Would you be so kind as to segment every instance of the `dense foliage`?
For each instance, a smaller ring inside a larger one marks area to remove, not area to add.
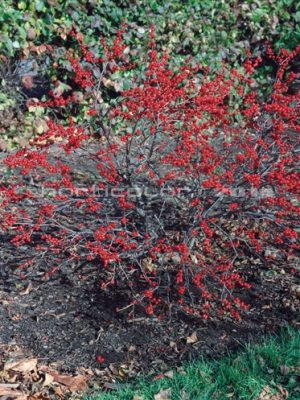
[[[269,102],[261,102],[252,75],[263,59],[250,56],[243,66],[243,75],[235,68],[223,66],[211,75],[209,69],[189,60],[177,69],[172,68],[167,53],[159,55],[156,49],[154,30],[150,32],[149,49],[138,64],[130,59],[128,47],[124,42],[125,30],[121,28],[110,45],[102,38],[100,55],[90,50],[79,32],[72,31],[70,40],[76,38],[80,52],[67,51],[71,81],[81,89],[82,97],[78,98],[78,91],[51,90],[49,100],[31,103],[29,107],[50,108],[52,117],[47,120],[47,128],[24,149],[6,157],[7,177],[1,187],[1,229],[3,237],[11,243],[14,256],[18,255],[23,275],[44,272],[47,279],[57,272],[81,268],[84,274],[88,262],[99,269],[102,290],[124,293],[129,311],[140,305],[150,314],[165,315],[173,309],[205,318],[217,314],[240,319],[240,312],[247,309],[241,290],[247,290],[252,286],[244,277],[246,269],[281,264],[287,273],[294,273],[299,245],[299,169],[299,93],[290,92],[290,86],[297,77],[288,65],[299,56],[300,46],[293,51],[283,50],[277,55],[267,46],[266,54],[278,67]],[[104,87],[114,74],[130,70],[133,77],[126,89],[120,89],[120,96],[108,105],[102,101],[101,94]],[[89,121],[75,119],[80,102],[89,103]],[[57,116],[62,113],[69,114],[69,122],[63,125]],[[53,54],[55,48],[47,46],[48,51]]]
[[[124,37],[126,43],[131,49],[131,57],[138,59],[145,52],[147,32],[150,24],[154,22],[156,27],[156,39],[158,51],[165,50],[171,54],[172,63],[176,69],[188,56],[205,66],[220,66],[222,61],[238,67],[245,58],[245,49],[250,48],[254,54],[264,53],[266,39],[277,50],[281,48],[293,49],[300,41],[299,21],[300,17],[299,3],[292,0],[227,1],[213,0],[198,1],[190,0],[182,2],[177,0],[167,1],[124,0],[120,1],[105,0],[101,1],[55,0],[15,1],[5,0],[1,3],[0,24],[0,84],[0,149],[9,149],[26,145],[31,137],[43,132],[46,110],[25,108],[26,98],[42,98],[54,81],[64,81],[68,64],[64,52],[71,47],[76,47],[69,34],[74,23],[85,34],[89,45],[95,53],[102,53],[98,38],[104,35],[109,38],[115,34],[124,18],[129,27]],[[257,83],[260,91],[266,94],[277,72],[272,63],[268,63],[258,70]],[[132,76],[130,71],[114,75],[107,91],[104,101],[109,103],[119,89]],[[58,68],[52,68],[47,55],[45,44],[51,44],[57,48]],[[26,75],[32,76],[32,91],[26,88]],[[84,117],[84,112],[79,116]]]
[[[299,4],[293,0],[282,0],[234,1],[206,0],[202,1],[188,0],[183,2],[175,0],[170,1],[122,0],[117,2],[112,0],[90,1],[69,0],[65,1],[55,0],[14,1],[6,0],[2,2],[3,12],[0,17],[2,35],[1,40],[1,48],[9,55],[15,55],[17,51],[24,51],[33,44],[38,45],[46,43],[57,44],[57,41],[64,42],[74,22],[88,37],[90,45],[97,46],[99,34],[104,34],[108,37],[116,32],[122,20],[126,19],[130,29],[126,34],[126,41],[138,47],[145,45],[144,34],[150,23],[155,22],[157,33],[157,41],[159,48],[163,47],[177,55],[190,54],[198,57],[202,61],[211,61],[219,54],[223,52],[222,57],[229,57],[232,61],[239,55],[244,53],[244,47],[259,44],[261,40],[268,40],[276,43],[277,48],[285,47],[292,48],[300,41],[300,32],[299,28],[300,12]]]

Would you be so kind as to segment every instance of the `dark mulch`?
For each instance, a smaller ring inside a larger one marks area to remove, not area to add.
[[[133,321],[128,321],[127,310],[116,312],[116,308],[124,306],[124,299],[119,295],[108,297],[101,293],[96,274],[91,272],[88,280],[82,281],[79,275],[65,276],[55,280],[46,282],[34,281],[30,287],[26,281],[20,287],[5,274],[0,275],[0,351],[3,357],[9,357],[9,351],[13,352],[14,348],[21,348],[24,356],[37,356],[45,364],[54,362],[58,369],[71,373],[80,367],[101,369],[110,365],[110,372],[123,378],[132,376],[141,371],[145,372],[162,371],[171,368],[185,360],[195,359],[201,355],[218,357],[226,352],[234,350],[251,339],[257,340],[264,335],[276,332],[285,325],[300,326],[299,299],[292,289],[300,285],[300,275],[288,275],[279,269],[274,271],[265,271],[258,269],[249,270],[249,279],[253,284],[253,288],[243,297],[252,307],[241,322],[213,320],[207,322],[182,316],[163,321],[137,313]],[[96,361],[97,354],[103,356],[105,360],[102,364]],[[187,337],[196,332],[192,341],[196,343],[187,343]]]

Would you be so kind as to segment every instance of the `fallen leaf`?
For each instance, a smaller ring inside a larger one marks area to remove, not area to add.
[[[115,383],[111,382],[105,382],[103,385],[104,388],[112,390],[117,390],[119,389],[119,385]]]
[[[24,372],[22,373],[30,372],[36,369],[37,363],[37,359],[35,358],[31,359],[26,359],[18,361],[10,362],[5,363],[4,368],[4,370],[12,370],[18,372]]]
[[[78,369],[78,371],[83,373],[87,375],[93,376],[94,374],[93,370],[91,368],[87,368],[81,367]]]
[[[191,336],[188,336],[186,340],[187,344],[192,344],[197,342],[198,340],[198,338],[196,332],[193,332]]]
[[[125,378],[127,375],[126,371],[123,369],[121,367],[118,371],[118,373],[121,378]]]
[[[15,399],[20,400],[26,400],[27,398],[27,396],[23,393],[20,391],[14,390],[10,388],[0,387],[0,394],[1,398],[5,396]]]
[[[19,387],[21,385],[18,383],[14,383],[16,384],[10,383],[0,383],[0,389],[2,388],[6,388],[15,389]]]
[[[41,365],[43,366],[40,366],[39,370],[52,376],[54,382],[60,383],[68,388],[71,392],[83,391],[87,388],[88,380],[87,376],[81,374],[75,375],[77,376],[60,375],[56,370],[52,369],[45,365]]]
[[[132,345],[130,345],[128,349],[128,352],[135,352],[137,350],[136,346]]]
[[[143,399],[145,398],[138,395],[134,395],[133,399],[131,400],[145,400]]]
[[[225,397],[230,398],[234,397],[235,393],[236,392],[231,392],[225,395],[227,396]]]
[[[142,266],[145,271],[151,273],[157,268],[155,264],[153,264],[153,262],[151,258],[146,258],[142,260]]]
[[[300,299],[300,285],[296,286],[298,285],[294,285],[293,287],[292,285],[291,292],[295,297]]]
[[[71,392],[81,392],[85,390],[87,386],[87,377],[83,375],[70,376],[64,375],[60,375],[55,371],[48,371],[48,374],[52,376],[54,381],[62,384],[68,388]]]
[[[292,372],[296,374],[300,374],[300,367],[291,366],[290,368],[290,372]]]
[[[280,367],[280,371],[282,375],[286,375],[289,374],[290,370],[290,369],[289,367],[285,365],[281,365]]]
[[[181,400],[190,400],[189,396],[185,390],[183,389],[181,392]]]
[[[52,383],[53,383],[54,379],[53,376],[47,373],[45,373],[45,377],[43,382],[42,385],[43,387],[48,386]]]
[[[270,386],[265,386],[259,396],[254,400],[287,400],[288,398],[288,391],[280,385],[278,385],[277,388],[277,393],[272,393],[272,388],[271,390]]]
[[[64,393],[61,387],[59,386],[55,386],[51,389],[53,389],[56,395],[59,398],[63,399],[65,397],[64,394]]]
[[[19,313],[18,313],[11,315],[10,318],[12,321],[17,321],[21,319],[21,314]]]
[[[33,395],[31,395],[26,399],[29,400],[49,400],[49,397],[47,397],[41,392],[39,392]]]
[[[74,377],[64,376],[66,377],[60,377],[59,382],[60,383],[64,384],[66,386],[73,392],[81,392],[85,390],[87,386],[87,379],[85,376],[81,375],[78,375]]]
[[[168,371],[165,373],[164,374],[165,377],[172,379],[174,378],[174,371],[170,370],[171,371]]]
[[[179,352],[176,342],[172,341],[170,341],[170,346],[176,353],[180,353]]]
[[[269,305],[264,305],[263,304],[262,309],[268,309],[272,308],[272,305],[268,304]]]
[[[181,374],[182,375],[187,375],[187,374],[183,367],[177,367],[176,369],[177,373]]]
[[[171,388],[167,388],[169,389],[163,389],[155,395],[154,396],[154,400],[171,400]]]

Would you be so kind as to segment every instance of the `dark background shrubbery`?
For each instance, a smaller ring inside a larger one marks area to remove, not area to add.
[[[45,110],[30,111],[24,106],[27,97],[41,97],[50,84],[56,80],[65,81],[68,66],[64,55],[65,49],[77,47],[68,35],[75,23],[77,31],[84,33],[89,45],[96,53],[101,50],[100,36],[112,37],[120,27],[122,20],[126,20],[128,28],[124,38],[138,61],[147,44],[147,36],[150,24],[154,24],[156,29],[156,41],[159,49],[169,51],[175,68],[187,57],[192,56],[195,61],[205,66],[220,67],[221,61],[238,66],[246,57],[245,49],[249,47],[254,54],[263,52],[266,39],[276,49],[284,47],[292,50],[300,41],[300,3],[294,0],[264,0],[250,1],[190,0],[186,1],[110,0],[89,1],[67,0],[49,0],[19,1],[3,0],[1,4],[0,21],[0,83],[0,148],[4,149],[24,146],[32,136],[41,133],[43,129]],[[24,96],[24,87],[19,67],[19,58],[28,58],[37,62],[37,71],[31,72],[35,74],[35,85],[40,86]],[[276,72],[273,65],[266,64],[260,69],[257,79],[260,92],[267,93]],[[115,96],[116,88],[126,85],[127,75],[116,74],[114,84],[108,88],[104,100],[108,101]],[[62,50],[55,55],[58,60],[58,70],[50,69],[49,55],[45,50],[45,44],[50,44]]]

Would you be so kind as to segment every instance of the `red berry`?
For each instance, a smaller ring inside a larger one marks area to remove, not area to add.
[[[104,363],[105,362],[105,358],[101,355],[97,355],[96,357],[96,361],[99,363]]]

